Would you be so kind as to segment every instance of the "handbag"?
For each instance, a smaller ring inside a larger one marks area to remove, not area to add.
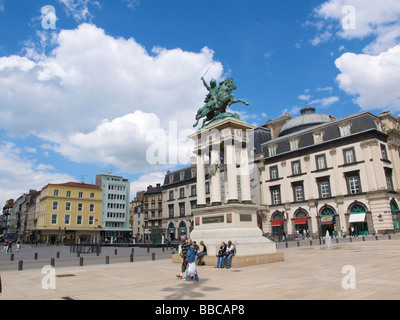
[[[188,273],[190,276],[195,275],[196,271],[195,264],[194,262],[190,262],[188,266]]]
[[[183,258],[184,258],[184,254],[182,250],[181,245],[179,245],[178,249],[180,257]]]

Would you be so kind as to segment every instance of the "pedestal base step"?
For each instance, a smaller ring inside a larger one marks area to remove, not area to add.
[[[231,261],[231,267],[236,268],[254,265],[274,263],[275,262],[280,262],[284,261],[284,252],[275,252],[275,253],[256,255],[238,256],[234,256]],[[217,264],[217,256],[207,256],[209,255],[203,257],[203,261],[205,262],[205,266],[211,266],[215,267]],[[182,258],[178,254],[172,255],[172,263],[182,263]]]

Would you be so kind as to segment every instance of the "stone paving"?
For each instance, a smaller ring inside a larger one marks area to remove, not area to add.
[[[36,269],[17,271],[0,271],[2,286],[1,300],[61,300],[65,299],[84,300],[277,300],[400,300],[400,239],[332,244],[334,248],[328,249],[322,245],[318,245],[280,249],[285,255],[285,262],[230,269],[216,269],[212,266],[197,266],[200,282],[186,281],[176,278],[180,265],[172,263],[171,259],[143,261],[72,267],[56,267],[55,289],[43,289],[42,282],[47,275]],[[355,288],[350,288],[353,283]]]

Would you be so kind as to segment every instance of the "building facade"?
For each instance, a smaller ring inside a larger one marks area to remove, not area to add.
[[[347,232],[353,227],[358,235],[400,232],[398,211],[400,198],[400,120],[387,113],[376,116],[368,112],[359,113],[338,119],[327,115],[316,114],[315,109],[307,107],[301,111],[301,116],[292,119],[289,114],[268,122],[259,128],[255,128],[255,132],[262,132],[267,139],[261,144],[260,153],[256,156],[253,180],[259,185],[254,193],[254,201],[259,204],[263,231],[270,236],[281,236],[284,231],[285,235],[306,231],[315,236],[325,235],[327,231],[334,235],[343,231]]]
[[[39,209],[37,223],[37,232],[40,242],[50,244],[61,243],[65,244],[72,243],[96,243],[100,240],[102,197],[102,190],[95,185],[81,183],[69,182],[62,184],[49,184],[42,189],[40,196]]]
[[[149,185],[146,192],[144,192],[143,197],[143,209],[144,215],[143,240],[147,242],[157,243],[161,243],[163,234],[165,238],[165,230],[162,223],[163,215],[163,209],[162,205],[163,201],[163,189],[160,184],[157,184],[156,187]]]
[[[121,242],[122,241],[126,241],[132,237],[132,230],[129,226],[129,211],[130,189],[130,184],[128,180],[120,176],[115,176],[108,172],[104,175],[103,173],[96,175],[96,186],[102,190],[101,226],[102,230],[101,235],[103,240],[108,242],[115,241]]]

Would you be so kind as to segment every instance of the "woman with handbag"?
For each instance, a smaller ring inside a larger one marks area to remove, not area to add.
[[[226,249],[226,244],[225,242],[221,242],[221,245],[218,252],[217,257],[217,266],[214,268],[224,268],[225,257]]]
[[[190,238],[187,242],[188,247],[186,255],[186,260],[188,264],[186,272],[186,276],[184,280],[189,280],[193,278],[194,276],[194,280],[199,281],[199,279],[196,268],[195,267],[195,260],[196,256],[195,251],[193,245],[192,246],[193,242]]]

